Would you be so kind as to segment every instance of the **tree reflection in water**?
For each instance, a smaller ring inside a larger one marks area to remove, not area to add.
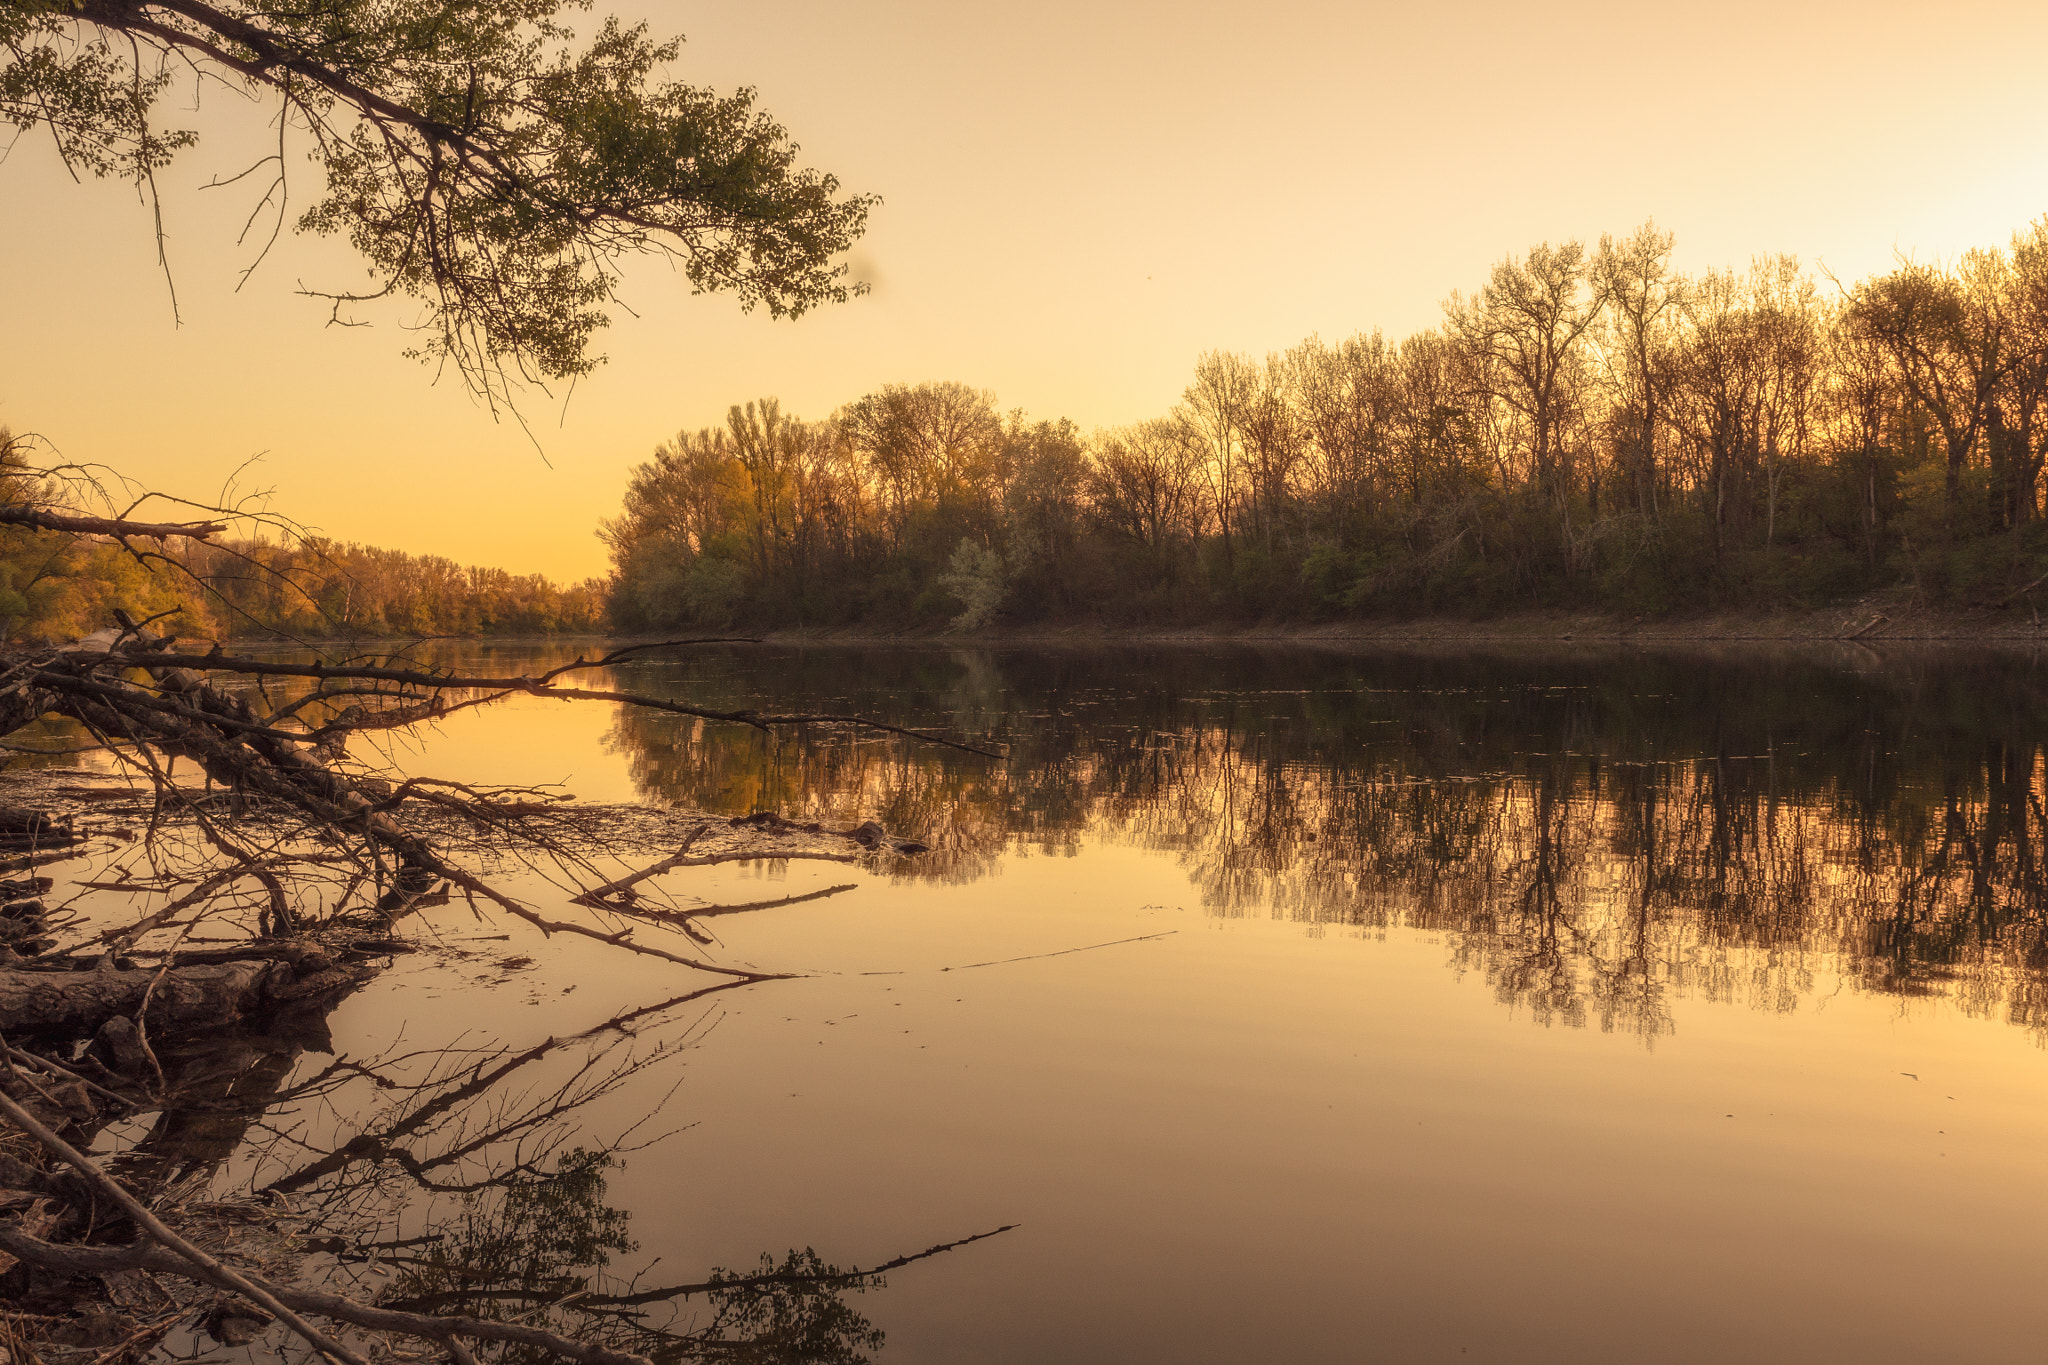
[[[778,1261],[764,1254],[760,1272],[717,1271],[700,1284],[647,1288],[606,1273],[614,1257],[634,1251],[626,1213],[605,1203],[607,1171],[641,1146],[632,1130],[590,1147],[584,1110],[629,1085],[650,1086],[656,1070],[696,1044],[708,1018],[686,1008],[733,988],[732,982],[616,1016],[591,1029],[515,1053],[505,1048],[445,1049],[364,1066],[338,1060],[271,1107],[276,1129],[317,1097],[356,1130],[305,1147],[305,1163],[272,1172],[296,1144],[287,1139],[270,1147],[256,1187],[316,1213],[321,1225],[358,1230],[327,1245],[338,1269],[387,1309],[549,1325],[561,1334],[668,1365],[709,1359],[826,1365],[865,1360],[883,1338],[842,1296],[882,1285],[881,1276],[826,1265],[807,1247]],[[494,1358],[534,1365],[555,1355],[515,1344],[501,1348]],[[339,1100],[343,1086],[383,1094],[382,1106]],[[370,1268],[400,1272],[386,1284],[366,1278]]]
[[[592,1135],[590,1107],[632,1086],[662,1088],[659,1072],[699,1041],[709,1017],[688,1007],[744,983],[727,982],[615,1016],[588,1030],[516,1050],[496,1044],[456,1045],[302,1066],[308,1057],[333,1051],[322,1010],[274,1018],[263,1036],[192,1036],[162,1045],[166,1097],[159,1113],[108,1164],[130,1187],[152,1192],[160,1208],[175,1208],[207,1245],[277,1282],[387,1310],[515,1324],[572,1338],[591,1360],[642,1357],[659,1365],[713,1360],[775,1365],[854,1365],[882,1345],[882,1336],[845,1298],[885,1284],[881,1272],[951,1248],[940,1248],[869,1270],[840,1270],[807,1248],[690,1284],[645,1287],[610,1271],[613,1261],[634,1251],[627,1213],[606,1203],[607,1171],[660,1135]],[[147,1351],[179,1324],[196,1321],[215,1341],[236,1346],[263,1336],[266,1316],[235,1299],[127,1267],[94,1276],[98,1308],[77,1312],[78,1278],[14,1264],[0,1284],[13,1307],[66,1329],[39,1346],[52,1359],[113,1358]],[[479,1341],[476,1357],[535,1365],[563,1357],[536,1344]],[[94,1209],[98,1235],[125,1246],[119,1210]],[[386,1343],[391,1359],[413,1359],[396,1340]]]
[[[622,668],[636,688],[684,687],[710,706],[746,706],[799,694],[913,726],[953,726],[1012,746],[1008,765],[884,740],[815,733],[764,738],[642,712],[621,714],[612,737],[647,796],[722,813],[767,809],[841,820],[874,817],[935,847],[897,875],[970,882],[1012,849],[1071,855],[1093,837],[1173,854],[1215,915],[1269,914],[1310,924],[1440,933],[1456,970],[1478,974],[1537,1021],[1658,1035],[1671,1031],[1670,998],[1679,992],[1788,1010],[1826,967],[1872,992],[1949,994],[1967,1011],[2048,1030],[2042,862],[2048,702],[2032,659],[1935,653],[1888,655],[1847,647],[1726,652],[1378,652],[1188,648],[979,651],[788,649]]]
[[[883,1335],[842,1300],[842,1293],[880,1284],[879,1277],[850,1275],[824,1263],[809,1249],[790,1252],[781,1264],[764,1254],[759,1275],[720,1272],[688,1292],[670,1289],[643,1295],[628,1286],[610,1289],[601,1274],[615,1255],[634,1251],[625,1213],[605,1204],[606,1172],[617,1158],[578,1147],[558,1157],[554,1169],[505,1187],[494,1196],[465,1193],[454,1216],[433,1221],[411,1255],[385,1253],[406,1267],[382,1304],[403,1310],[498,1319],[527,1319],[542,1311],[563,1320],[573,1336],[644,1356],[658,1365],[709,1359],[830,1365],[861,1361],[883,1345]],[[536,1365],[559,1358],[532,1347],[511,1346],[497,1360]],[[704,1301],[701,1313],[685,1306],[692,1293]],[[650,1317],[649,1305],[668,1311]]]

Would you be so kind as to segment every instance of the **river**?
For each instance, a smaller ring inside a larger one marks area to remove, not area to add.
[[[613,1273],[674,1281],[811,1246],[829,1263],[861,1266],[1010,1224],[1012,1230],[904,1268],[851,1304],[887,1336],[879,1362],[1814,1361],[2037,1360],[2048,1326],[2040,1282],[2048,1164],[2048,692],[2035,658],[1839,649],[1357,651],[1235,647],[1021,648],[711,646],[617,665],[601,683],[728,709],[850,711],[1007,750],[1007,760],[822,725],[774,734],[610,705],[517,698],[451,718],[391,754],[401,769],[478,783],[557,784],[584,803],[647,802],[712,813],[882,825],[931,849],[882,868],[791,862],[680,870],[663,881],[679,902],[748,902],[853,886],[800,904],[708,919],[707,959],[799,975],[725,990],[650,1017],[626,1045],[646,1062],[573,1109],[574,1141],[621,1150],[604,1198],[631,1218]],[[709,984],[687,969],[473,913],[458,900],[414,922],[428,944],[342,1003],[328,1023],[345,1057],[534,1045]],[[272,1125],[319,1151],[362,1129],[380,1096],[364,1085]],[[569,646],[445,646],[441,662],[513,675],[563,660]],[[519,885],[551,917],[577,915],[567,892],[534,876]],[[222,1179],[260,1177],[276,1156],[245,1155]]]

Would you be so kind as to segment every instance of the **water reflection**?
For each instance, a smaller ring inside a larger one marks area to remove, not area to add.
[[[64,1109],[49,1115],[77,1142],[115,1146],[106,1164],[131,1187],[201,1217],[210,1245],[268,1273],[375,1308],[536,1328],[574,1341],[587,1358],[625,1351],[659,1365],[735,1360],[859,1365],[884,1339],[847,1298],[887,1284],[877,1270],[840,1270],[806,1248],[745,1271],[715,1270],[701,1282],[647,1284],[651,1262],[634,1260],[630,1279],[611,1267],[638,1250],[628,1212],[607,1203],[607,1173],[661,1141],[662,1094],[675,1086],[674,1063],[708,1031],[703,1003],[737,988],[730,981],[615,1015],[596,1026],[522,1048],[466,1037],[429,1048],[398,1045],[366,1058],[334,1053],[324,1005],[277,1012],[260,1034],[214,1029],[160,1036],[161,1098],[147,1096],[87,1047],[66,1060],[89,1080],[42,1093]],[[128,1267],[110,1267],[105,1300],[76,1276],[9,1259],[0,1264],[0,1295],[40,1325],[42,1349],[117,1346],[96,1357],[105,1362],[188,1321],[222,1345],[245,1346],[272,1328],[267,1315],[180,1278],[168,1289]],[[96,1252],[135,1240],[132,1224],[72,1186],[39,1182],[57,1210],[34,1231]],[[563,1359],[558,1344],[482,1335],[476,1358],[535,1365]],[[623,1133],[590,1134],[592,1109],[631,1092],[646,1109]],[[274,1327],[266,1344],[273,1359],[294,1355]],[[374,1354],[415,1360],[398,1337]],[[17,1162],[9,1179],[39,1181]]]
[[[547,1326],[577,1341],[639,1355],[659,1365],[740,1359],[764,1362],[861,1362],[883,1337],[845,1298],[885,1283],[880,1276],[827,1265],[807,1248],[778,1261],[764,1254],[759,1272],[718,1271],[696,1283],[645,1285],[649,1264],[628,1280],[609,1268],[638,1250],[628,1212],[608,1204],[608,1172],[659,1141],[660,1103],[627,1131],[591,1139],[587,1113],[611,1096],[655,1090],[662,1068],[698,1041],[710,1016],[689,1013],[689,1007],[735,988],[723,983],[615,1016],[596,1027],[516,1051],[498,1044],[395,1053],[366,1064],[340,1057],[269,1107],[274,1126],[305,1116],[316,1099],[350,1116],[326,1141],[303,1148],[277,1142],[251,1153],[259,1195],[286,1200],[323,1229],[346,1229],[319,1245],[335,1259],[330,1275],[364,1287],[386,1309]],[[560,1357],[536,1346],[509,1344],[492,1351],[493,1360],[538,1365]],[[382,1286],[365,1272],[396,1275]]]
[[[982,651],[811,649],[739,650],[620,668],[620,684],[724,707],[815,704],[991,738],[1012,747],[1008,764],[896,741],[820,731],[767,737],[650,713],[621,712],[611,737],[648,797],[729,814],[764,808],[838,821],[872,817],[935,846],[901,874],[962,882],[992,874],[1009,851],[1074,856],[1089,838],[1124,841],[1175,856],[1212,915],[1272,914],[1316,926],[1409,927],[1442,934],[1452,963],[1540,1022],[1666,1034],[1678,993],[1791,1009],[1825,967],[1874,992],[1947,995],[1968,1012],[2048,1029],[2041,860],[2048,699],[2032,659],[1928,654],[1887,657],[1846,647],[1834,652],[1345,653],[1206,649]]]

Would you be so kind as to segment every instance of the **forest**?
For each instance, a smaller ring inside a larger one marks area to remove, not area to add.
[[[1206,352],[1170,413],[1101,432],[1003,410],[993,394],[955,381],[887,385],[814,422],[791,416],[772,398],[732,406],[724,425],[680,432],[634,471],[621,513],[601,529],[613,555],[612,621],[630,631],[684,623],[927,626],[1065,620],[1166,624],[1575,609],[1641,615],[1818,605],[1881,590],[1929,606],[2015,606],[2047,569],[2040,488],[2048,415],[2048,218],[1946,265],[1901,259],[1891,272],[1850,284],[1787,256],[1758,256],[1746,270],[1677,271],[1673,236],[1649,223],[1626,237],[1538,246],[1498,263],[1479,289],[1447,298],[1441,326],[1395,341],[1375,330],[1266,355]]]
[[[1035,22],[910,6],[692,6],[690,42],[587,0],[0,0],[1,237],[15,401],[73,428],[0,440],[0,1365],[866,1365],[873,1359],[1093,1364],[1450,1358],[1802,1362],[2031,1358],[2048,1008],[2048,693],[2037,685],[2048,561],[2048,218],[2041,209],[2024,24],[1723,24],[1276,7],[1235,25],[1112,11]],[[1781,242],[1944,242],[1938,259],[1724,254],[1682,258],[1663,227],[1557,241],[1597,201],[1713,233],[1766,218]],[[304,525],[230,475],[214,501],[81,461],[133,452],[144,476],[255,448],[349,479]],[[573,584],[448,559],[458,532],[585,549],[604,574]],[[423,467],[504,496],[440,498],[405,552],[345,509],[414,499]],[[499,427],[471,435],[388,388],[360,327]],[[1501,130],[1539,108],[1602,146],[1563,176]],[[1152,377],[1101,406],[990,384],[1123,368]],[[780,326],[830,308],[846,319],[786,347],[685,293]],[[1223,159],[1289,188],[1192,196]],[[56,199],[95,178],[133,192],[132,213]],[[275,302],[182,310],[230,277]],[[1395,284],[1399,313],[1374,318],[1345,280]],[[1244,318],[1307,296],[1325,305],[1277,330]],[[1903,151],[1952,146],[1938,194]],[[704,388],[715,356],[783,356]]]
[[[104,535],[0,523],[0,640],[68,639],[99,629],[117,607],[151,616],[170,612],[184,635],[216,639],[285,636],[304,639],[597,633],[607,628],[608,585],[600,579],[563,587],[540,575],[522,575],[307,534],[288,523],[268,517],[255,521],[256,535],[157,547],[141,554]],[[39,443],[0,427],[0,508],[21,508],[43,499],[71,505],[92,501],[89,489],[46,478],[30,466]]]
[[[814,422],[786,413],[774,397],[732,405],[723,425],[680,432],[632,470],[620,515],[601,525],[614,573],[574,585],[299,533],[198,541],[138,557],[103,539],[0,527],[0,617],[24,639],[83,633],[119,604],[150,613],[180,610],[187,635],[316,638],[584,633],[730,625],[964,629],[1055,621],[1168,625],[1581,610],[1657,618],[1711,610],[1810,608],[1878,592],[1932,608],[2022,608],[2048,571],[2040,473],[2048,453],[2048,219],[1946,266],[1910,261],[1851,286],[1786,256],[1758,257],[1746,271],[1677,272],[1673,237],[1648,224],[1625,238],[1541,246],[1497,264],[1481,289],[1445,300],[1442,326],[1393,342],[1377,331],[1266,355],[1202,354],[1177,406],[1162,416],[1088,434],[1068,419],[1034,419],[959,381],[885,385]],[[0,433],[13,467],[24,467],[34,442]]]

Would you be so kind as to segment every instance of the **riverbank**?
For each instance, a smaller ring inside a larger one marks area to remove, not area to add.
[[[1851,604],[1773,612],[1732,611],[1656,619],[1589,612],[1530,612],[1475,618],[1438,616],[1361,618],[1307,622],[1218,623],[1184,626],[1127,626],[1087,620],[999,625],[966,633],[936,628],[889,631],[864,626],[770,630],[765,638],[780,643],[938,642],[1000,646],[1023,644],[1407,644],[1469,642],[1692,644],[1707,642],[1843,642],[2036,648],[2048,646],[2048,625],[2026,608],[1932,608],[1875,598]]]
[[[1532,611],[1490,616],[1361,617],[1312,621],[1222,621],[1194,624],[1122,624],[1087,618],[994,624],[974,631],[955,631],[942,624],[915,626],[857,623],[826,627],[772,627],[756,631],[743,621],[722,627],[680,626],[658,633],[441,636],[436,642],[490,648],[546,644],[579,648],[592,657],[625,645],[713,635],[786,644],[1100,645],[1117,644],[1376,644],[1560,642],[1650,644],[1839,642],[2048,648],[2048,624],[2023,605],[2004,608],[1927,606],[1876,595],[1853,603],[1769,611],[1741,609],[1657,618],[1586,611]],[[418,643],[394,636],[310,641],[322,647],[386,647]],[[288,643],[281,639],[226,641],[227,650]]]

